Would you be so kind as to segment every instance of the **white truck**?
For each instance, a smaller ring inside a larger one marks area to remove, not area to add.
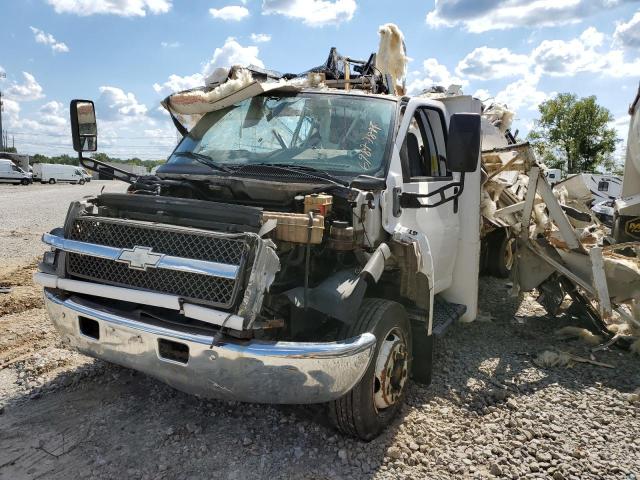
[[[33,182],[31,174],[18,167],[12,160],[0,158],[0,183],[10,183],[16,185],[27,185]]]
[[[456,318],[474,319],[477,311],[480,172],[480,102],[467,95],[440,101],[335,89],[299,88],[246,98],[234,106],[207,113],[158,170],[153,185],[134,180],[130,194],[107,194],[72,204],[64,226],[42,237],[53,250],[47,253],[35,279],[44,286],[49,314],[64,339],[85,353],[147,372],[180,389],[209,397],[271,403],[329,403],[336,424],[341,430],[364,439],[372,439],[389,423],[404,399],[408,377],[429,383],[434,337]],[[96,144],[79,138],[79,131],[97,130],[78,126],[77,111],[91,102],[75,101],[71,105],[75,146]],[[83,159],[83,165],[96,168],[94,160]]]
[[[114,175],[132,184],[127,194],[102,194],[71,204],[63,226],[43,235],[47,250],[34,279],[43,286],[47,310],[63,341],[86,354],[147,373],[179,389],[206,397],[261,403],[327,403],[331,419],[342,432],[369,441],[391,422],[405,398],[408,380],[430,383],[435,339],[455,320],[472,321],[477,315],[480,246],[481,150],[481,103],[470,96],[458,95],[437,100],[393,95],[393,84],[376,70],[371,60],[358,63],[358,75],[325,65],[321,86],[317,84],[317,70],[301,81],[257,81],[245,72],[229,72],[229,81],[250,78],[249,82],[198,89],[170,97],[163,102],[184,138],[155,176],[141,177],[113,168]],[[95,171],[104,164],[82,157],[82,151],[94,151],[98,140],[93,102],[75,99],[70,105],[73,143],[83,166]],[[532,195],[501,208],[500,216],[524,212],[518,240],[526,248],[536,191],[545,185],[535,169],[530,181]],[[539,259],[536,268],[518,270],[519,285],[531,289],[554,276]],[[194,113],[202,117],[188,132],[176,114]],[[567,221],[559,207],[550,209],[565,233]],[[548,186],[541,191],[546,201],[553,198]]]
[[[84,185],[86,181],[86,177],[81,168],[73,165],[57,164],[37,163],[33,165],[33,175],[34,181],[38,181],[42,183],[56,184],[57,183],[68,183]]]

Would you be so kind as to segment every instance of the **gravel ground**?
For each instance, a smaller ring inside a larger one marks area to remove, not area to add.
[[[615,368],[582,363],[567,367],[539,368],[533,359],[546,349],[562,350],[590,358],[589,347],[577,341],[559,341],[552,332],[565,325],[584,326],[570,309],[557,318],[549,318],[530,296],[510,298],[506,282],[484,276],[481,283],[481,321],[453,326],[438,345],[434,379],[430,388],[411,384],[408,401],[397,421],[380,437],[368,444],[343,437],[330,428],[324,406],[269,406],[202,400],[175,390],[147,376],[65,350],[47,319],[38,290],[29,279],[35,265],[19,251],[0,270],[0,283],[14,286],[11,293],[0,298],[0,478],[206,479],[322,479],[471,478],[640,479],[640,405],[633,393],[640,385],[640,358],[618,349],[597,352],[594,358]],[[29,212],[41,215],[30,220],[18,206],[1,204],[0,208],[22,213],[22,218],[9,220],[27,231],[25,251],[41,252],[35,240],[42,231],[59,224],[74,193],[63,186],[66,198],[56,199],[55,214],[42,215],[33,205]],[[13,248],[12,236],[0,236],[0,250]],[[24,198],[10,197],[22,205]],[[0,196],[8,193],[0,186]]]
[[[70,202],[89,195],[96,195],[103,188],[108,192],[125,192],[127,184],[117,181],[98,181],[94,180],[84,185],[60,184],[53,185],[36,183],[28,186],[16,186],[0,183],[0,262],[6,263],[19,263],[30,260],[34,257],[42,254],[43,247],[39,240],[42,234],[62,225]]]

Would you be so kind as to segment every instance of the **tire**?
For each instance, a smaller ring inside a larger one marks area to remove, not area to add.
[[[29,184],[29,180],[27,179],[23,179],[21,182],[21,184],[26,186],[27,185]]]
[[[492,238],[488,239],[488,253],[487,264],[489,273],[494,276],[500,278],[509,278],[515,255],[515,239],[509,236],[508,232],[504,231],[500,231],[493,234]]]
[[[48,182],[50,184],[56,184],[56,182],[55,178],[50,178]]]
[[[344,396],[329,404],[331,422],[343,433],[367,441],[374,439],[391,423],[401,408],[405,398],[411,370],[412,350],[411,327],[404,307],[397,302],[381,299],[365,299],[360,307],[358,319],[343,331],[346,338],[369,332],[376,336],[377,341],[371,361],[361,380]],[[393,371],[393,379],[381,385],[379,372],[387,368],[387,362],[395,352],[395,359],[400,358]],[[385,385],[392,394],[391,398],[382,394]],[[387,357],[385,351],[391,353]]]
[[[85,184],[85,180],[83,179],[78,182],[79,185],[83,185]]]

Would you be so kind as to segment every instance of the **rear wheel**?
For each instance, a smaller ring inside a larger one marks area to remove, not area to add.
[[[55,178],[50,178],[48,182],[50,184],[55,184],[56,182]]]
[[[372,359],[362,379],[349,393],[330,404],[330,415],[333,423],[343,433],[368,441],[378,436],[394,418],[400,409],[406,396],[407,384],[411,369],[412,350],[411,327],[404,307],[398,303],[382,299],[365,299],[362,304],[358,318],[354,323],[345,329],[345,336],[350,337],[369,332],[376,336],[377,341]]]
[[[489,239],[488,258],[488,269],[490,274],[499,278],[508,278],[512,269],[515,257],[515,239],[509,235],[507,231],[499,231],[492,234],[493,238]]]

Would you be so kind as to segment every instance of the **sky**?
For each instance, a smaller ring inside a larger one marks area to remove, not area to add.
[[[628,125],[627,109],[640,83],[640,0],[399,0],[393,1],[365,0],[0,0],[0,90],[3,95],[3,125],[20,153],[72,154],[68,108],[71,98],[93,99],[96,103],[100,151],[119,158],[163,159],[172,151],[178,135],[159,103],[170,92],[203,85],[203,78],[216,67],[253,64],[284,72],[300,72],[323,63],[333,45],[344,55],[365,59],[378,48],[378,26],[392,21],[403,31],[409,58],[407,85],[410,93],[419,93],[428,86],[458,84],[482,100],[502,102],[517,113],[513,128],[525,133],[533,127],[539,103],[559,92],[571,92],[581,96],[596,95],[599,102],[611,111],[620,139],[626,138]]]

